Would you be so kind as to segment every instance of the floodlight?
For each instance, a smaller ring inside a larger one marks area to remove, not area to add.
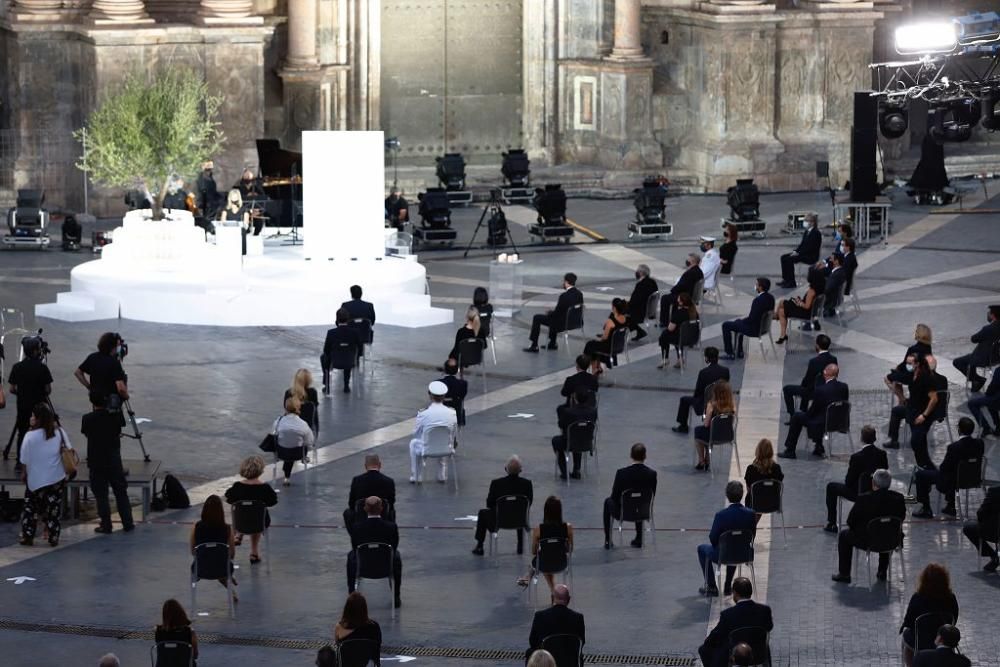
[[[442,188],[428,188],[427,192],[418,194],[419,206],[418,211],[421,218],[421,227],[433,229],[445,229],[450,227],[450,201],[446,190]]]
[[[525,150],[521,149],[512,149],[502,154],[503,160],[501,170],[504,177],[512,187],[527,187],[530,182],[530,160]]]
[[[752,221],[759,219],[759,188],[753,183],[753,179],[737,179],[736,185],[727,189],[727,203],[731,210],[731,219],[738,222]]]
[[[895,47],[898,53],[904,55],[943,53],[948,53],[954,50],[958,44],[957,28],[953,21],[933,21],[904,25],[897,28],[895,32]]]
[[[884,137],[888,139],[896,139],[901,137],[906,131],[908,127],[908,112],[905,105],[886,101],[879,102],[879,127]]]
[[[533,205],[538,213],[538,223],[544,226],[560,226],[565,225],[566,203],[566,195],[560,184],[547,184],[544,189],[536,187]]]
[[[971,138],[973,128],[980,119],[980,104],[978,100],[970,99],[961,99],[947,102],[931,108],[928,118],[929,133],[936,142],[963,142]]]
[[[447,153],[442,157],[436,158],[437,166],[436,173],[440,183],[449,191],[461,191],[465,189],[465,181],[466,177],[465,168],[466,164],[463,156],[459,153]]]
[[[656,179],[645,179],[641,188],[637,188],[633,191],[636,195],[633,202],[636,210],[636,220],[641,224],[653,224],[661,222],[665,219],[665,201],[667,194],[667,188]]]

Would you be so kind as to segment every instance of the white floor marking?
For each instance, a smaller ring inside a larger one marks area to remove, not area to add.
[[[909,290],[950,281],[954,281],[991,272],[1000,271],[1000,260],[962,267],[947,271],[904,280],[898,280],[878,286],[863,288],[859,292],[862,303],[866,302],[872,299]]]

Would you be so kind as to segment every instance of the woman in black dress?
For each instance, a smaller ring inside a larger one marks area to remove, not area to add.
[[[720,264],[720,272],[724,275],[731,275],[735,257],[738,250],[737,243],[738,235],[738,231],[735,225],[728,223],[725,227],[724,232],[724,236],[726,240],[719,248]]]
[[[478,287],[474,290],[472,307],[476,309],[480,318],[480,327],[478,337],[484,340],[490,336],[493,318],[494,307],[489,302],[489,294],[485,287]]]
[[[902,636],[903,663],[908,667],[912,664],[914,652],[922,647],[913,646],[916,640],[914,630],[917,620],[921,615],[931,613],[942,616],[942,623],[947,622],[953,625],[957,622],[959,613],[957,598],[951,588],[948,570],[941,564],[932,561],[920,573],[916,590],[910,598],[899,632]],[[933,648],[934,635],[928,638],[921,636],[926,642],[922,648]]]
[[[226,205],[220,213],[219,219],[223,222],[234,223],[239,224],[242,234],[242,255],[247,255],[247,249],[246,238],[249,232],[250,226],[250,214],[248,209],[244,205],[239,189],[231,189],[228,195]]]
[[[249,457],[243,461],[240,467],[240,475],[245,479],[235,482],[225,493],[225,501],[231,505],[243,501],[254,501],[262,503],[267,507],[274,507],[278,501],[277,495],[271,486],[263,482],[260,478],[267,465],[261,456],[255,455]],[[251,543],[250,563],[255,564],[260,562],[259,546],[261,533],[250,535]],[[242,535],[234,532],[234,544],[238,547],[242,542]],[[270,514],[265,511],[265,528],[270,525]]]
[[[681,325],[687,322],[698,320],[698,312],[689,294],[684,292],[677,295],[677,305],[671,309],[670,321],[659,337],[659,343],[661,350],[661,362],[657,367],[661,369],[667,366],[669,362],[669,351],[671,344],[677,348],[677,361],[673,367],[677,368],[681,367],[680,359],[681,353],[679,346],[679,338]]]
[[[628,309],[626,300],[615,298],[612,302],[612,310],[604,324],[601,335],[596,339],[587,342],[583,353],[592,358],[592,366],[594,374],[599,374],[603,371],[602,362],[605,358],[610,365],[611,347],[614,335],[620,329],[628,327],[627,318]]]
[[[809,285],[804,297],[794,297],[790,299],[783,299],[778,301],[775,317],[780,323],[780,337],[774,342],[781,345],[788,339],[787,332],[789,319],[801,319],[807,321],[811,319],[813,305],[817,296],[825,292],[825,274],[814,267],[809,269],[807,280]]]
[[[479,334],[481,329],[478,309],[474,306],[470,306],[466,312],[465,324],[456,332],[454,345],[448,356],[457,361],[459,356],[459,344],[462,340],[479,338]]]
[[[192,667],[196,667],[196,662],[198,655],[198,648],[197,635],[191,626],[191,622],[181,604],[176,599],[169,599],[163,603],[162,612],[162,623],[155,628],[155,642],[158,644],[162,642],[181,642],[191,645]],[[159,649],[157,650],[156,667],[188,667],[189,663],[178,664],[170,661],[168,657],[161,658]]]
[[[235,544],[233,531],[226,522],[222,500],[218,495],[212,494],[206,500],[203,506],[201,518],[193,527],[189,540],[191,554],[194,555],[197,547],[202,544],[211,543],[228,544],[230,561],[234,558],[235,554]],[[232,574],[233,568],[230,562],[230,580],[233,586],[238,585]],[[234,589],[232,590],[233,602],[238,602],[238,597]],[[226,586],[226,579],[221,577],[218,581],[221,585]]]
[[[746,507],[753,509],[753,497],[752,492],[753,486],[756,482],[770,480],[783,481],[784,476],[781,467],[774,459],[774,452],[773,445],[769,439],[765,438],[759,441],[755,451],[755,458],[745,471],[746,497]],[[758,521],[761,516],[757,514]]]
[[[559,538],[565,540],[567,554],[573,551],[573,529],[572,524],[564,522],[561,500],[556,496],[549,496],[544,503],[542,523],[532,530],[532,550],[533,558],[528,575],[518,578],[517,583],[522,586],[528,586],[532,578],[537,572],[540,543],[542,539]],[[551,592],[554,588],[554,575],[550,573],[543,573]],[[562,562],[558,563],[545,562],[546,567],[557,569],[566,565],[565,557]]]
[[[345,603],[341,618],[334,628],[333,632],[335,645],[339,646],[347,640],[369,640],[375,643],[371,655],[375,660],[376,665],[380,664],[379,658],[381,651],[382,634],[379,624],[369,617],[366,599],[358,590],[349,594]],[[352,665],[342,664],[338,667],[355,667]],[[368,664],[367,660],[364,664]]]
[[[300,418],[308,424],[314,435],[318,435],[319,428],[318,405],[318,392],[313,386],[313,377],[308,369],[300,368],[294,373],[292,386],[284,393],[283,403],[293,396],[300,400]]]

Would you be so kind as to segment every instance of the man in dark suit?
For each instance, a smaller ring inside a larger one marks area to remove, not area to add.
[[[779,453],[779,457],[792,459],[796,458],[797,442],[804,426],[807,430],[807,434],[814,443],[813,455],[822,457],[826,454],[822,441],[828,406],[835,402],[849,400],[849,386],[838,380],[839,368],[836,364],[828,364],[823,371],[823,382],[815,387],[812,401],[807,411],[797,411],[792,416],[783,451]]]
[[[825,293],[825,303],[823,315],[827,317],[834,316],[836,307],[840,304],[846,284],[848,275],[844,263],[844,258],[842,254],[838,253],[834,253],[831,257],[831,269],[826,281]]]
[[[685,270],[669,292],[661,296],[660,301],[659,323],[661,327],[666,327],[670,321],[670,310],[676,303],[677,295],[685,293],[693,297],[696,286],[699,282],[704,280],[704,275],[700,267],[701,257],[696,253],[690,253],[685,262]]]
[[[535,612],[529,636],[529,647],[526,653],[526,660],[530,658],[531,654],[542,647],[543,640],[547,637],[559,634],[567,634],[579,637],[581,645],[585,644],[585,623],[583,614],[570,609],[569,604],[571,597],[569,589],[565,584],[559,584],[554,587],[552,595],[552,606],[544,610]]]
[[[635,274],[636,282],[629,300],[629,327],[636,334],[633,343],[647,336],[647,332],[640,326],[645,322],[649,298],[659,289],[656,281],[650,277],[649,265],[641,264],[636,268]]]
[[[770,287],[770,280],[765,277],[757,277],[755,287],[756,295],[751,305],[750,313],[746,318],[727,321],[722,323],[722,330],[726,359],[731,360],[742,358],[744,353],[743,342],[744,336],[758,337],[763,319],[768,312],[773,312],[775,307],[774,297],[769,293]],[[737,334],[736,349],[734,354],[733,339],[733,333]]]
[[[439,380],[447,386],[449,392],[445,395],[443,403],[456,411],[457,424],[464,427],[466,422],[465,418],[464,400],[467,395],[468,389],[468,382],[458,376],[459,367],[457,362],[454,358],[450,358],[443,364],[443,368],[445,375]]]
[[[605,538],[605,549],[611,549],[613,545],[611,538],[611,528],[612,518],[620,519],[622,515],[621,497],[626,490],[655,493],[657,485],[657,472],[645,465],[647,452],[644,444],[636,443],[631,446],[630,454],[631,462],[629,466],[618,469],[615,476],[610,497],[605,498],[603,512],[603,522]],[[636,536],[631,542],[631,547],[642,548],[643,526],[641,522],[635,522]]]
[[[553,350],[558,349],[556,338],[557,334],[565,330],[568,314],[573,307],[583,303],[583,295],[575,286],[577,279],[577,275],[571,272],[564,275],[563,282],[564,291],[558,298],[556,307],[545,314],[537,314],[533,317],[530,335],[530,345],[524,351],[537,353],[541,326],[547,326],[549,342],[546,349]]]
[[[868,537],[867,531],[869,522],[874,519],[887,516],[896,517],[903,521],[906,515],[905,501],[903,495],[890,489],[892,479],[888,469],[877,469],[872,477],[872,492],[859,495],[847,518],[847,527],[842,530],[838,537],[838,553],[839,557],[838,572],[831,577],[834,582],[850,583],[851,562],[854,548],[866,548]],[[890,554],[879,554],[877,578],[883,582],[887,577]]]
[[[813,265],[819,260],[822,241],[822,235],[818,228],[818,216],[814,214],[808,214],[805,219],[806,227],[799,245],[795,251],[780,256],[782,279],[778,286],[784,288],[796,288],[794,265],[798,263]]]
[[[852,454],[849,460],[849,464],[844,483],[829,482],[826,487],[827,522],[824,530],[833,533],[838,532],[836,513],[837,497],[842,497],[852,502],[856,501],[859,491],[866,492],[871,482],[865,482],[864,488],[860,487],[862,478],[870,479],[876,469],[888,469],[887,452],[875,445],[876,439],[876,429],[870,425],[865,425],[861,430],[862,449]]]
[[[496,507],[498,499],[507,496],[525,496],[530,506],[533,500],[533,487],[531,481],[520,477],[522,470],[522,464],[518,456],[514,455],[509,458],[505,467],[505,476],[491,481],[486,501],[486,508],[479,510],[475,531],[476,547],[471,551],[475,555],[484,555],[483,545],[487,531],[493,532],[496,530],[497,518]],[[523,543],[524,531],[519,529],[517,533],[517,553],[521,554],[523,550]]]
[[[920,468],[915,471],[916,498],[922,507],[912,515],[917,518],[934,518],[930,506],[930,488],[935,485],[946,498],[946,505],[941,509],[941,513],[953,517],[957,515],[955,500],[959,462],[973,458],[982,459],[984,452],[983,440],[971,437],[976,425],[970,417],[961,417],[958,423],[959,440],[948,445],[944,459],[938,468]]]
[[[852,238],[842,240],[843,252],[843,264],[846,274],[846,279],[844,291],[844,295],[850,295],[853,285],[855,273],[858,267],[858,260],[855,252],[856,248],[856,241]]]
[[[828,335],[820,334],[815,338],[815,347],[816,355],[809,360],[806,371],[799,385],[791,384],[783,386],[784,403],[790,417],[794,412],[794,396],[800,397],[800,405],[799,409],[803,411],[807,410],[810,401],[815,387],[823,381],[822,374],[826,366],[830,364],[837,364],[837,357],[829,352],[831,341]]]
[[[969,409],[981,428],[981,437],[1000,434],[1000,365],[993,372],[992,378],[983,395],[970,398],[968,402]],[[991,429],[983,414],[983,408],[988,410],[993,420],[993,425]]]
[[[728,663],[730,648],[729,634],[741,628],[757,627],[769,632],[773,630],[773,619],[770,607],[752,600],[753,586],[747,577],[738,577],[732,583],[732,594],[734,605],[721,611],[718,622],[699,647],[698,652],[705,667],[725,667]],[[755,664],[764,664],[768,662],[767,649],[766,645],[754,647]]]
[[[395,597],[394,606],[398,609],[401,605],[401,586],[402,566],[400,554],[398,550],[399,536],[397,525],[380,517],[383,509],[381,499],[376,496],[371,496],[365,500],[364,506],[366,517],[356,523],[350,533],[351,538],[352,550],[348,555],[346,569],[348,589],[349,593],[355,591],[355,579],[357,571],[357,549],[360,545],[370,543],[386,543],[392,546],[394,551],[393,568],[394,590]]]
[[[350,319],[367,319],[373,328],[376,321],[375,309],[372,303],[362,300],[363,291],[359,285],[354,285],[350,287],[351,300],[342,303],[340,307],[347,310],[350,315]]]
[[[591,395],[584,387],[578,387],[571,403],[564,404],[557,407],[557,421],[561,434],[552,438],[552,446],[556,456],[561,478],[565,480],[567,475],[565,455],[568,446],[567,435],[567,430],[572,423],[583,421],[596,422],[598,415],[596,404]],[[573,470],[569,477],[575,479],[581,479],[580,469],[582,461],[582,452],[573,452]]]
[[[576,366],[577,372],[565,379],[560,394],[566,398],[566,405],[570,404],[578,389],[582,388],[591,394],[591,397],[595,398],[599,387],[597,377],[589,372],[591,362],[591,358],[587,355],[582,354],[577,356],[576,361]]]
[[[709,544],[700,544],[697,548],[699,565],[706,585],[698,590],[701,595],[715,596],[719,595],[711,563],[717,563],[719,559],[719,539],[722,534],[732,530],[756,530],[756,514],[741,503],[744,492],[743,482],[732,480],[725,486],[725,492],[729,505],[716,513],[709,534]],[[727,566],[727,570],[724,587],[724,594],[729,595],[731,591],[731,584],[736,568]]]
[[[680,397],[677,415],[677,425],[671,429],[677,433],[688,433],[688,422],[690,409],[694,409],[696,414],[703,414],[705,407],[704,403],[706,390],[715,382],[720,380],[729,381],[730,377],[730,368],[718,365],[719,352],[717,348],[709,346],[704,349],[704,358],[706,366],[699,371],[693,395]]]
[[[975,367],[989,365],[994,346],[1000,337],[1000,305],[991,305],[988,310],[987,317],[988,324],[982,328],[971,337],[971,342],[977,344],[972,353],[958,357],[953,360],[954,367],[971,380],[973,393],[980,391],[985,383],[985,379],[976,372]]]
[[[969,521],[964,524],[963,531],[967,538],[975,545],[980,545],[980,538],[985,537],[991,540],[996,538],[995,532],[1000,524],[1000,486],[991,486],[988,490],[980,507],[977,511],[977,521]],[[984,568],[985,572],[995,572],[1000,564],[997,552],[989,544],[984,541],[981,546],[981,555],[987,557],[988,561]]]
[[[358,502],[373,496],[380,498],[383,502],[383,510],[382,517],[390,521],[395,521],[394,505],[395,501],[395,485],[393,479],[381,473],[381,464],[380,457],[376,454],[366,454],[364,461],[365,472],[356,476],[352,479],[349,495],[348,505],[343,514],[345,525],[349,533],[357,521]]]
[[[339,308],[336,314],[336,328],[330,329],[327,333],[321,358],[321,364],[323,372],[323,392],[328,395],[330,391],[329,384],[334,352],[343,344],[353,344],[356,350],[360,350],[362,342],[359,332],[355,329],[349,326],[350,314],[345,308]],[[352,367],[342,368],[343,374],[343,393],[350,393],[350,380]]]
[[[953,625],[947,624],[939,627],[935,641],[935,648],[918,651],[914,657],[911,667],[971,667],[971,661],[965,656],[957,652],[958,646],[961,636],[959,629]]]

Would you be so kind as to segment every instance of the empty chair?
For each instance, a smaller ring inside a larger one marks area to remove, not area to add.
[[[490,553],[495,554],[500,530],[514,530],[518,531],[525,530],[530,524],[530,501],[526,495],[508,495],[497,498],[495,507],[496,519],[495,530],[490,532]]]
[[[889,558],[886,581],[888,586],[891,581],[891,572],[892,554],[898,551],[900,556],[900,567],[903,567],[901,548],[902,544],[902,519],[891,516],[876,517],[868,522],[866,530],[867,538],[865,547],[854,547],[865,552],[869,589],[872,585],[870,562],[872,553],[879,555],[888,554]]]
[[[760,514],[769,514],[776,513],[780,515],[783,534],[783,538],[787,544],[787,537],[785,531],[785,522],[783,512],[783,482],[775,479],[755,481],[748,491],[746,506]]]
[[[483,362],[484,342],[478,338],[468,338],[458,342],[457,347],[458,354],[457,361],[461,372],[470,367],[479,366],[483,382],[483,390],[486,391],[487,383],[485,365]]]
[[[541,649],[548,651],[553,657],[557,667],[579,667],[583,664],[582,651],[583,644],[579,636],[571,634],[556,634],[545,637],[541,643]]]
[[[693,288],[691,295],[692,303],[700,310],[701,303],[703,299],[704,291],[704,280],[702,279],[697,282]]]
[[[851,405],[850,401],[835,401],[827,406],[825,417],[823,436],[824,443],[832,457],[832,443],[833,441],[832,434],[839,433],[847,435],[852,453],[854,449],[853,436],[851,432],[850,425]]]
[[[621,495],[620,503],[621,514],[617,521],[617,525],[620,544],[624,544],[623,526],[626,522],[630,523],[649,524],[645,529],[651,533],[651,537],[655,542],[655,523],[653,515],[653,510],[655,498],[655,494],[651,489],[643,490],[627,489]]]
[[[450,460],[455,489],[458,492],[458,483],[457,467],[455,459],[454,438],[452,431],[449,427],[442,425],[429,427],[425,433],[423,450],[419,457],[418,476],[417,481],[421,482],[427,459]]]
[[[949,413],[949,409],[951,392],[946,390],[941,390],[936,392],[938,398],[938,402],[931,414],[930,420],[934,423],[944,423],[947,429],[948,437],[948,442],[952,442],[955,440],[953,434],[952,426]],[[930,435],[933,433],[933,425],[927,434]]]
[[[355,590],[360,592],[363,579],[374,580],[387,579],[390,593],[394,595],[394,599],[398,599],[398,592],[394,591],[394,569],[395,551],[391,544],[380,542],[368,542],[357,545],[354,551],[355,557]],[[391,615],[395,619],[395,605],[393,605]]]
[[[724,304],[719,281],[718,283],[718,278],[714,287],[709,287],[704,290],[703,295],[706,298],[711,297],[714,304],[719,312]]]

